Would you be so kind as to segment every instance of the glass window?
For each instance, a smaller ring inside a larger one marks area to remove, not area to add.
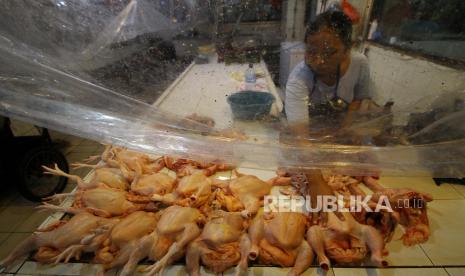
[[[238,21],[243,22],[271,21],[277,21],[281,20],[281,1],[257,0],[244,1],[232,0],[223,0],[223,23],[234,23]]]
[[[465,24],[465,1],[460,0],[375,0],[373,9],[372,20],[372,27],[369,35],[369,39],[411,50],[432,56],[461,62],[465,62]],[[374,28],[373,23],[378,28]]]

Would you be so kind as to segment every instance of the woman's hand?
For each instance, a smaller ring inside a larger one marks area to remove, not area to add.
[[[310,135],[308,124],[300,123],[299,124],[295,124],[291,125],[280,133],[280,143],[296,146],[302,146],[311,144],[309,135]]]
[[[384,111],[384,108],[378,105],[373,101],[370,99],[366,99],[362,100],[359,107],[357,111],[360,112],[371,112],[375,113]]]
[[[318,196],[336,196],[330,187],[329,187],[324,179],[320,170],[310,170],[305,173],[308,183],[307,192],[308,190],[311,201],[311,205],[312,209],[317,207],[317,200]],[[320,211],[310,213],[309,216],[311,220],[312,225],[319,224],[324,227],[325,227],[328,221],[328,213],[323,210],[318,210]],[[337,211],[332,212],[342,221],[346,220],[343,215],[343,214]]]

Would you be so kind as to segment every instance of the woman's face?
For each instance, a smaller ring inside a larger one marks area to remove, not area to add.
[[[305,59],[307,63],[317,75],[334,74],[337,70],[338,66],[342,63],[347,56],[349,52],[348,50],[339,37],[331,29],[324,27],[308,37],[306,43],[306,52]]]

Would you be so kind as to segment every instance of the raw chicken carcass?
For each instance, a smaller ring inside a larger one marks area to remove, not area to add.
[[[174,261],[182,257],[188,244],[197,238],[201,233],[199,226],[205,224],[205,218],[199,210],[195,208],[173,205],[161,211],[161,216],[155,231],[139,240],[135,246],[135,248],[131,253],[129,259],[120,275],[132,275],[139,261],[147,257],[151,260],[157,261],[154,265],[147,267],[148,275],[153,275],[157,273],[162,274],[163,270]]]
[[[400,214],[399,223],[406,228],[406,233],[402,236],[403,244],[407,246],[410,246],[426,242],[430,236],[429,223],[427,212],[427,202],[434,200],[430,194],[418,192],[407,188],[402,189],[386,188],[380,185],[376,179],[372,177],[364,177],[363,181],[367,187],[374,192],[373,196],[373,200],[377,201],[379,197],[386,196],[394,210]]]
[[[178,182],[178,184],[174,192],[165,195],[161,194],[155,194],[152,196],[152,200],[161,202],[168,205],[177,204],[183,206],[200,207],[209,201],[211,197],[212,193],[212,180],[200,172],[196,172],[196,173],[182,177]]]
[[[120,170],[116,168],[111,168],[103,167],[94,169],[94,175],[90,183],[84,182],[82,178],[76,175],[67,174],[63,171],[55,164],[55,168],[54,169],[44,166],[42,167],[46,170],[45,174],[49,174],[66,177],[73,181],[75,181],[80,189],[87,189],[94,188],[102,184],[107,186],[113,188],[124,190],[128,190],[129,186],[129,183]],[[77,166],[81,166],[80,164]]]
[[[261,210],[254,219],[248,230],[248,241],[243,241],[244,247],[249,246],[248,254],[243,255],[239,264],[236,268],[236,275],[241,275],[246,271],[247,267],[248,259],[254,260],[258,259],[259,263],[270,265],[278,265],[282,267],[292,267],[288,275],[299,275],[305,271],[312,263],[314,256],[313,251],[305,239],[305,234],[307,222],[307,218],[303,213],[291,212],[263,213]]]
[[[358,212],[350,212],[358,222],[363,224],[370,225],[376,228],[384,238],[384,242],[387,243],[391,241],[394,234],[396,228],[400,220],[398,212],[394,210],[390,212],[384,209],[381,209],[377,212],[367,212],[363,209]],[[367,195],[359,186],[358,184],[352,184],[348,186],[348,190],[350,191],[351,195],[359,196],[364,199]],[[376,210],[376,205],[379,203],[372,200],[373,201],[368,202],[368,206],[373,210]]]
[[[172,192],[176,183],[176,179],[165,173],[161,172],[150,174],[143,174],[141,166],[137,166],[137,171],[136,169],[135,176],[130,187],[131,191],[136,194],[145,196],[160,195],[164,195],[168,193]]]
[[[208,268],[215,273],[218,274],[237,264],[241,257],[241,252],[249,248],[241,248],[240,241],[244,238],[243,235],[247,235],[245,231],[247,225],[239,212],[227,212],[219,210],[210,213],[207,223],[204,227],[201,235],[196,240],[189,244],[186,255],[186,266],[190,275],[200,275],[200,260]]]
[[[346,212],[329,212],[321,211],[320,213],[316,212],[310,213],[312,219],[312,223],[307,232],[307,240],[317,256],[318,262],[323,269],[328,270],[330,263],[330,259],[334,260],[336,263],[349,264],[360,262],[368,255],[370,250],[372,263],[377,266],[386,266],[387,262],[383,260],[384,242],[382,236],[374,227],[358,223],[350,213]],[[334,198],[335,194],[321,175],[321,173],[311,172],[314,174],[305,174],[308,181],[308,192],[312,202],[313,209],[318,201],[318,196],[330,196]],[[319,215],[322,219],[315,219]]]
[[[263,181],[256,176],[248,175],[242,175],[237,173],[239,177],[226,182],[215,181],[214,185],[220,187],[216,195],[216,199],[219,204],[227,210],[232,212],[241,211],[244,217],[251,217],[256,214],[262,203],[264,196],[269,194],[274,185],[289,185],[291,180],[289,177],[282,177],[278,176],[267,181]]]
[[[155,210],[156,208],[153,203],[145,204],[137,204],[129,201],[131,195],[124,191],[117,189],[98,187],[98,188],[83,190],[79,190],[73,194],[61,194],[64,195],[74,195],[75,197],[74,207],[69,207],[69,208],[57,206],[46,203],[36,208],[43,209],[49,209],[70,212],[74,212],[78,209],[83,209],[102,217],[108,217],[124,215],[140,210]]]
[[[44,232],[35,232],[16,247],[4,260],[0,262],[0,267],[5,267],[9,265],[15,260],[24,256],[40,248],[46,248],[49,250],[41,250],[36,254],[35,258],[42,262],[54,262],[61,252],[74,245],[79,244],[94,237],[96,232],[100,229],[106,231],[119,221],[115,218],[109,219],[95,216],[87,212],[80,211],[67,222],[61,225],[53,230]]]
[[[339,264],[351,264],[361,262],[368,254],[367,247],[371,253],[371,261],[378,266],[387,266],[387,262],[383,260],[383,256],[384,244],[383,239],[379,232],[372,226],[359,224],[349,213],[342,213],[344,216],[344,221],[340,220],[335,214],[329,212],[326,227],[319,225],[312,225],[307,232],[307,239],[317,256],[319,265],[325,270],[329,270],[330,259]]]
[[[399,221],[399,215],[396,211],[390,212],[384,209],[381,209],[377,212],[367,212],[364,208],[360,208],[360,210],[349,210],[358,223],[374,226],[382,235],[385,243],[390,242],[392,238]],[[339,175],[332,175],[324,177],[328,184],[334,191],[343,196],[346,207],[350,207],[350,197],[357,196],[362,200],[368,195],[359,187],[360,180],[354,177]],[[367,204],[372,210],[376,210],[376,205],[379,203],[372,200],[367,202]]]
[[[135,249],[139,239],[153,232],[156,228],[159,218],[159,214],[150,212],[137,211],[121,219],[112,229],[107,238],[103,243],[103,247],[99,248],[95,258],[96,262],[104,264],[104,268],[107,270],[116,267],[124,266],[129,259],[131,252]]]
[[[178,177],[182,177],[200,172],[206,175],[206,176],[210,176],[214,174],[218,171],[223,171],[232,169],[232,167],[222,163],[218,162],[212,162],[214,163],[206,162],[200,162],[192,160],[186,159],[176,159],[169,157],[165,156],[163,159],[165,166],[169,169],[176,172]]]
[[[329,187],[334,191],[342,195],[347,196],[351,195],[349,188],[354,185],[358,184],[360,181],[354,178],[349,176],[339,175],[331,175],[327,176],[324,176],[324,180],[327,182]]]
[[[131,171],[136,171],[138,165],[142,168],[144,174],[150,174],[155,173],[159,171],[165,167],[164,163],[162,158],[154,159],[150,158],[148,155],[120,147],[116,147],[108,145],[105,149],[101,156],[102,161],[104,161],[106,166],[116,168],[120,168],[122,163]]]

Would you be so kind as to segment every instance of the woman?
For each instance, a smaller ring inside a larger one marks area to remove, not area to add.
[[[290,75],[286,88],[285,109],[290,128],[280,136],[283,143],[308,142],[309,134],[319,134],[315,138],[320,141],[337,137],[336,142],[341,142],[340,137],[352,140],[351,135],[341,135],[341,128],[347,127],[351,123],[352,111],[368,111],[377,107],[371,100],[369,85],[370,80],[368,62],[365,56],[351,51],[352,22],[342,11],[330,11],[321,14],[308,27],[305,35],[306,51],[305,60],[296,66]],[[320,195],[334,195],[332,191],[323,179],[321,171],[317,169],[305,170],[305,176],[308,182],[308,190],[312,200],[312,208],[315,196]],[[330,155],[318,156],[312,155],[307,162],[332,162]],[[312,213],[312,219],[315,224],[321,218],[325,224],[326,213]],[[343,216],[336,212],[337,216],[343,221]],[[325,160],[319,158],[330,158]]]
[[[291,129],[299,134],[309,134],[309,125],[312,132],[323,132],[332,131],[350,124],[351,113],[355,110],[368,110],[372,105],[369,84],[370,80],[368,62],[365,56],[351,51],[352,22],[342,11],[331,11],[320,14],[314,22],[308,27],[305,35],[306,51],[305,60],[296,66],[290,75],[286,88],[285,112]]]

